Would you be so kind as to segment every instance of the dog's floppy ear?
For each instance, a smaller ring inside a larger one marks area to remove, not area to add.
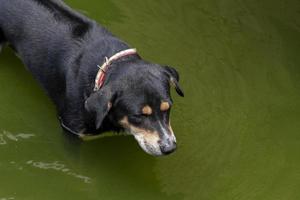
[[[184,93],[179,84],[179,75],[176,69],[172,67],[168,66],[165,66],[164,68],[167,73],[167,74],[169,78],[169,80],[172,86],[174,86],[176,91],[180,96],[184,97]]]
[[[90,95],[85,102],[85,108],[88,113],[93,114],[95,119],[95,123],[96,129],[99,129],[104,119],[112,106],[112,101],[111,103],[112,97],[112,93],[109,88],[105,88],[105,87],[99,91],[95,92]]]

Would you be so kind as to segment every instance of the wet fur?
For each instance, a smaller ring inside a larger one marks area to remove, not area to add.
[[[120,102],[137,102],[129,107],[133,107],[142,103],[143,99],[137,99],[133,97],[124,100],[121,95],[123,91],[128,90],[128,85],[137,84],[131,89],[137,92],[145,91],[144,87],[155,88],[160,91],[162,97],[169,98],[169,81],[172,76],[176,79],[175,85],[179,79],[178,74],[175,69],[152,64],[143,60],[137,55],[130,56],[119,60],[113,63],[105,81],[103,89],[97,94],[93,92],[94,80],[98,70],[97,65],[103,63],[105,56],[109,57],[120,51],[130,48],[127,44],[116,37],[94,21],[74,11],[59,0],[0,0],[0,46],[7,42],[14,49],[28,69],[39,82],[56,105],[60,119],[68,128],[77,133],[81,132],[97,134],[106,130],[118,131],[122,129],[117,122],[129,112],[116,108]],[[113,102],[114,106],[111,111],[106,107],[108,102]],[[157,93],[149,94],[149,98]],[[161,102],[153,102],[159,106]],[[94,124],[98,121],[99,126]],[[144,80],[143,85],[139,83]],[[138,108],[127,108],[133,110]]]
[[[0,54],[1,52],[5,42],[5,39],[2,31],[1,30],[0,28]]]

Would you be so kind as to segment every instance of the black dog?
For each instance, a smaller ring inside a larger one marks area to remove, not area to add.
[[[29,70],[40,83],[56,105],[63,129],[83,137],[86,134],[99,134],[104,131],[111,130],[116,131],[125,130],[132,134],[147,153],[154,155],[161,155],[170,153],[176,149],[176,140],[169,121],[169,115],[172,102],[170,95],[170,84],[175,86],[177,93],[183,97],[183,93],[178,84],[179,78],[177,71],[170,67],[165,67],[142,60],[136,51],[120,40],[95,22],[74,11],[59,0],[0,0],[0,47],[6,42],[17,53]],[[103,65],[100,69],[96,66]]]

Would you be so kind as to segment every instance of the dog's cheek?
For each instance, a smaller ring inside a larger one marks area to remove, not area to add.
[[[125,129],[129,130],[130,129],[130,125],[128,121],[128,117],[126,116],[125,116],[120,120],[119,121],[119,125]]]
[[[126,115],[119,113],[121,112],[116,112],[116,111],[113,107],[109,112],[107,117],[108,117],[109,120],[112,125],[116,126],[114,127],[124,128],[120,123],[120,122],[124,117]]]

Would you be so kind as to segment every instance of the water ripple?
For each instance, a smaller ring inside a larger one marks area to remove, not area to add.
[[[5,130],[2,130],[0,134],[0,145],[4,145],[8,143],[8,141],[12,141],[17,142],[21,140],[25,140],[35,136],[34,134],[30,134],[20,133],[15,134]]]
[[[72,176],[76,178],[80,179],[84,181],[84,183],[91,183],[91,178],[86,176],[81,175],[74,172],[70,169],[64,164],[60,163],[59,161],[55,161],[51,163],[49,163],[41,162],[37,161],[30,160],[26,162],[26,164],[32,166],[36,168],[48,170],[53,170],[57,171],[62,172],[70,176]]]

